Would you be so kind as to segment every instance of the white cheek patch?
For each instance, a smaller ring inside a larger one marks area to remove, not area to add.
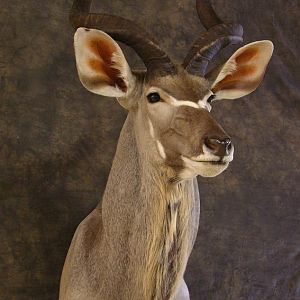
[[[166,154],[164,149],[160,141],[158,140],[156,140],[156,142],[159,154],[160,154],[163,159],[166,159]]]
[[[163,146],[159,140],[155,140],[158,152],[159,152],[160,156],[164,159],[166,159],[166,154]],[[149,127],[150,135],[154,140],[155,138],[154,128],[152,123],[150,119],[148,118]]]
[[[150,132],[151,137],[154,138],[155,137],[154,134],[154,130],[153,125],[150,119],[148,119],[149,126]]]

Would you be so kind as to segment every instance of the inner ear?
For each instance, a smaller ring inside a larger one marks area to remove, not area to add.
[[[132,79],[132,74],[129,66],[119,45],[108,35],[102,31],[93,29],[79,28],[76,32],[74,38],[75,51],[76,61],[79,77],[83,85],[90,91],[101,95],[113,97],[122,97],[126,95],[130,87],[130,82]]]
[[[273,51],[273,44],[269,41],[259,41],[257,42],[251,43],[237,50],[221,69],[211,88],[212,92],[215,94],[217,99],[235,99],[247,95],[256,89],[262,80]]]
[[[116,86],[124,92],[127,92],[127,84],[125,83],[125,79],[122,73],[122,65],[120,65],[120,55],[118,50],[114,44],[110,43],[106,40],[104,36],[92,39],[88,43],[91,51],[95,54],[95,58],[89,58],[88,61],[90,68],[96,73],[100,75],[101,74],[105,80],[107,84],[113,87]]]

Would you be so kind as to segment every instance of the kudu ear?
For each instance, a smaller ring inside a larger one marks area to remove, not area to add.
[[[237,50],[224,65],[221,69],[212,85],[211,90],[216,96],[215,100],[222,99],[235,99],[246,95],[254,91],[258,87],[264,76],[264,74],[273,52],[273,43],[270,41],[264,40],[266,41],[259,41],[248,44]]]
[[[102,31],[94,29],[89,29],[80,27],[82,28],[78,28],[74,36],[74,42],[76,62],[78,72],[80,80],[87,89],[92,92],[100,95],[112,97],[122,97],[127,95],[133,80],[133,75],[121,49],[117,43],[108,35]]]

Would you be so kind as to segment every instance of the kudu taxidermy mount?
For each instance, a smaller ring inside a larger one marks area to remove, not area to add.
[[[80,80],[89,91],[104,96],[115,97],[122,106],[128,110],[128,115],[122,130],[102,201],[77,228],[67,255],[61,279],[60,300],[112,300],[189,299],[189,293],[183,278],[188,259],[197,234],[200,209],[200,202],[196,176],[214,177],[224,171],[232,160],[234,150],[230,137],[210,115],[211,102],[223,99],[235,99],[247,95],[256,89],[262,80],[273,51],[273,44],[269,41],[256,41],[240,48],[222,65],[207,74],[206,70],[209,63],[221,49],[229,45],[242,42],[243,28],[240,24],[222,23],[207,0],[196,0],[197,12],[202,23],[208,29],[195,41],[182,64],[174,64],[150,34],[133,22],[117,16],[90,13],[91,0],[75,0],[70,15],[71,24],[77,29],[74,38],[76,63]],[[125,43],[133,48],[145,64],[147,71],[133,71],[129,66],[120,47],[115,40]]]

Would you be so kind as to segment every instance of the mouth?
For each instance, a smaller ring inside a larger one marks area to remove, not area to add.
[[[229,164],[232,159],[224,158],[221,159],[205,157],[201,158],[202,157],[193,158],[189,158],[182,156],[182,161],[183,159],[185,170],[180,174],[184,178],[188,178],[192,176],[199,175],[203,177],[214,177],[218,175],[223,172],[227,168]]]
[[[229,163],[230,162],[222,161],[224,160],[214,161],[206,161],[196,160],[190,159],[193,161],[199,163],[201,163],[213,165],[225,165]]]

